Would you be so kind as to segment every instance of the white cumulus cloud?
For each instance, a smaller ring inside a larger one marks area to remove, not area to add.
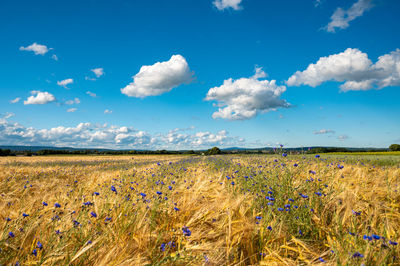
[[[35,55],[42,55],[46,54],[49,50],[47,46],[45,45],[37,44],[35,41],[34,43],[26,47],[21,46],[19,49],[19,50],[24,51],[30,51],[34,52]]]
[[[121,90],[122,93],[132,97],[143,98],[149,96],[156,96],[165,93],[182,84],[191,82],[193,74],[190,70],[186,59],[180,55],[173,55],[169,61],[162,62],[158,62],[152,65],[141,67],[139,73],[132,77],[134,81]]]
[[[71,108],[67,109],[67,112],[73,112],[77,111],[77,108]]]
[[[281,94],[286,90],[286,86],[278,86],[275,80],[262,80],[260,79],[266,77],[266,73],[260,68],[256,68],[256,72],[255,75],[249,78],[242,78],[235,80],[231,78],[225,80],[221,86],[212,88],[208,92],[205,100],[210,101],[217,101],[218,111],[213,113],[212,117],[215,119],[220,118],[230,120],[243,120],[255,117],[258,113],[262,112],[262,113],[282,107],[289,107],[289,103],[282,99],[280,99]]]
[[[39,104],[41,105],[56,101],[56,99],[51,93],[38,91],[31,91],[32,96],[30,96],[24,101],[24,105]]]
[[[65,88],[67,88],[67,84],[68,85],[73,83],[73,79],[71,78],[69,78],[64,80],[58,81],[57,80],[57,85],[61,86]]]
[[[325,28],[328,32],[335,32],[337,28],[342,29],[349,27],[349,23],[358,17],[362,16],[363,15],[365,11],[367,11],[372,8],[372,0],[359,0],[353,4],[349,9],[345,10],[339,7],[335,11],[331,17],[331,20]]]
[[[104,114],[111,114],[112,112],[112,110],[106,109],[105,108]]]
[[[243,0],[217,0],[213,1],[213,4],[217,9],[222,11],[222,10],[226,9],[231,8],[235,10],[240,10],[242,7],[240,5],[242,1]]]
[[[326,57],[322,57],[314,64],[310,64],[305,71],[298,71],[291,76],[287,81],[287,86],[293,86],[308,85],[314,87],[321,85],[323,82],[330,81],[344,82],[340,87],[342,91],[380,89],[390,86],[400,86],[400,48],[388,54],[379,57],[377,62],[373,64],[366,54],[357,49],[348,48],[344,52]]]
[[[15,145],[42,145],[80,147],[107,148],[140,149],[203,149],[215,146],[223,147],[240,146],[244,144],[246,140],[236,137],[230,137],[227,131],[224,130],[214,133],[208,131],[192,132],[193,129],[175,129],[165,133],[153,134],[127,126],[114,126],[86,123],[79,123],[77,126],[71,127],[60,126],[47,129],[39,129],[32,127],[27,127],[15,122],[8,122],[6,117],[0,119],[0,144]]]

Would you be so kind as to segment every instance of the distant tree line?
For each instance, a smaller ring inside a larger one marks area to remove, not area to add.
[[[207,150],[185,150],[181,151],[161,150],[111,150],[85,149],[76,149],[72,150],[64,149],[45,149],[37,151],[24,150],[18,151],[7,149],[0,149],[0,156],[14,156],[21,155],[26,156],[39,155],[43,156],[44,155],[169,155],[187,154],[196,155],[207,155],[230,154],[281,154],[283,151],[279,149],[242,149],[222,150],[217,147],[212,148]],[[376,149],[361,148],[359,149],[354,148],[330,147],[315,147],[307,150],[298,149],[285,149],[285,152],[291,154],[314,154],[321,153],[344,152],[372,152],[378,150]],[[390,151],[400,151],[400,144],[392,144],[389,148]],[[377,151],[385,151],[386,149],[380,149]]]

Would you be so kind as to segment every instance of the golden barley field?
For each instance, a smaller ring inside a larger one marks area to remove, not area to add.
[[[399,265],[400,215],[400,170],[398,162],[386,164],[369,160],[328,156],[281,155],[161,156],[69,156],[5,157],[0,159],[0,265],[10,265],[205,265]]]

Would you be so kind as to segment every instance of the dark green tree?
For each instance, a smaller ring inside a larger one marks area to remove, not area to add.
[[[389,146],[389,150],[392,151],[400,151],[400,144],[393,144]]]
[[[205,152],[205,155],[215,155],[220,154],[222,153],[220,149],[218,147],[214,147],[210,149]]]

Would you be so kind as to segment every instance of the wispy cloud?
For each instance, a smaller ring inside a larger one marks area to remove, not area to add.
[[[10,101],[10,103],[15,104],[13,103],[17,103],[22,99],[19,97],[16,98]]]
[[[358,17],[363,16],[364,12],[372,8],[372,0],[358,0],[357,2],[352,5],[349,9],[345,10],[339,7],[336,10],[331,17],[331,20],[325,28],[328,32],[335,32],[337,28],[338,29],[345,29],[349,27],[349,23]]]
[[[328,129],[320,129],[322,130],[314,131],[315,136],[316,135],[327,134],[334,134],[335,132],[334,130]]]
[[[97,96],[95,93],[88,91],[87,90],[86,94],[94,98],[98,97]]]
[[[219,10],[221,11],[227,9],[231,8],[235,10],[239,10],[243,8],[240,5],[242,1],[243,0],[215,0],[214,2],[213,0],[213,5]]]
[[[67,85],[72,84],[74,82],[72,78],[69,78],[64,80],[58,81],[57,80],[57,85],[61,86],[65,88],[67,88]]]

